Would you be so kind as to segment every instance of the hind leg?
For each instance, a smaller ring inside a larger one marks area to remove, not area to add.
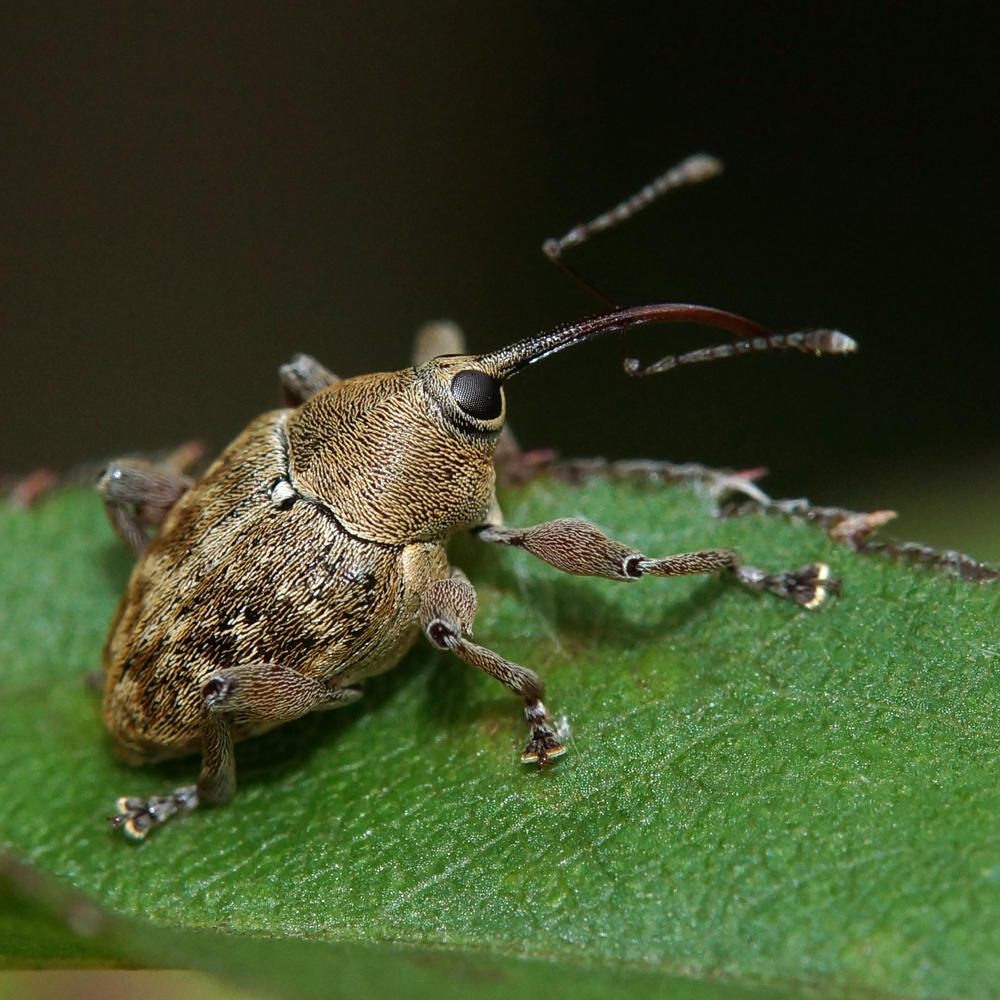
[[[142,839],[150,830],[179,812],[188,812],[200,805],[220,805],[232,798],[236,788],[233,725],[278,724],[294,719],[313,711],[340,707],[356,701],[362,694],[357,688],[338,686],[308,677],[293,669],[275,664],[249,664],[217,671],[203,686],[204,709],[202,728],[202,768],[197,784],[179,788],[169,795],[145,799],[124,796],[117,801],[117,813],[111,817],[112,824],[133,839]]]
[[[153,796],[147,799],[124,796],[116,801],[116,813],[110,817],[113,828],[122,830],[130,839],[141,840],[153,828],[162,824],[178,813],[184,814],[201,805],[220,804],[231,798],[235,791],[235,765],[232,734],[229,721],[206,713],[202,731],[202,769],[197,784],[183,786],[164,796]]]
[[[100,476],[96,488],[102,498],[108,518],[117,534],[138,557],[149,543],[148,528],[162,524],[171,508],[190,487],[193,480],[167,465],[158,465],[139,459],[122,459],[110,463]]]
[[[285,405],[291,407],[296,407],[323,389],[338,383],[341,379],[310,355],[301,353],[294,356],[292,360],[279,368],[279,377],[282,387]]]

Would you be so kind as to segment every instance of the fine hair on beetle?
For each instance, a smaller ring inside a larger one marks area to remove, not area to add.
[[[136,840],[177,814],[228,801],[236,790],[235,743],[307,714],[352,704],[362,696],[361,681],[394,667],[419,636],[494,678],[522,701],[529,736],[520,760],[540,768],[566,753],[562,727],[550,725],[543,680],[534,672],[471,640],[478,600],[473,584],[448,560],[447,541],[463,529],[485,544],[517,547],[563,572],[618,581],[724,572],[752,593],[768,592],[811,611],[839,588],[824,562],[781,570],[745,565],[732,549],[709,549],[653,557],[609,537],[588,521],[567,516],[522,528],[506,526],[497,496],[495,458],[523,455],[505,426],[504,383],[529,364],[598,337],[653,323],[695,323],[727,330],[737,340],[662,358],[647,367],[625,355],[625,371],[637,377],[758,351],[787,350],[840,356],[856,349],[853,339],[833,329],[779,335],[733,313],[698,305],[670,303],[612,309],[489,352],[469,355],[454,324],[430,324],[419,333],[411,368],[341,379],[309,355],[298,355],[278,370],[286,406],[257,416],[197,480],[184,474],[191,451],[158,464],[127,458],[110,463],[96,484],[113,528],[137,558],[104,648],[105,685],[103,716],[120,760],[137,765],[200,753],[198,781],[157,797],[119,797],[112,825]],[[670,189],[718,174],[718,160],[693,156],[611,211],[544,245],[548,257],[583,282],[562,258],[562,251],[623,220]]]

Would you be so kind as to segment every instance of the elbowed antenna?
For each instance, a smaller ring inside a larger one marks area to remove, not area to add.
[[[697,350],[681,355],[670,355],[644,369],[635,358],[625,358],[624,366],[627,373],[638,376],[666,371],[683,364],[712,360],[757,351],[793,349],[816,354],[843,354],[855,352],[857,345],[853,339],[838,331],[824,330],[778,335],[751,321],[735,314],[705,306],[670,303],[631,307],[587,318],[523,340],[504,349],[479,356],[478,360],[493,377],[503,382],[528,365],[566,348],[604,334],[650,323],[686,322],[726,329],[745,338],[740,341]]]

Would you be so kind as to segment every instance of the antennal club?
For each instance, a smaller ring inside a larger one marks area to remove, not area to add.
[[[759,351],[792,349],[817,355],[853,353],[856,349],[856,341],[839,331],[825,330],[816,330],[785,335],[768,335],[694,350],[681,355],[668,355],[648,366],[642,367],[638,359],[629,357],[624,358],[624,369],[630,376],[639,377],[666,372],[682,365],[716,360]]]

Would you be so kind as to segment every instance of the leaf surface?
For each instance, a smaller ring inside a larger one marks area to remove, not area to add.
[[[100,696],[82,682],[99,664],[103,635],[130,568],[94,497],[67,490],[33,511],[0,514],[0,783],[0,839],[12,851],[118,915],[162,927],[247,935],[260,946],[211,933],[205,955],[243,946],[245,969],[287,939],[313,938],[295,969],[326,962],[372,984],[404,953],[464,968],[497,971],[503,982],[577,983],[576,995],[610,996],[632,975],[667,995],[715,996],[769,988],[923,996],[987,997],[1000,981],[1000,798],[996,784],[1000,591],[850,553],[807,525],[756,515],[718,522],[703,497],[677,488],[592,482],[582,488],[541,480],[506,497],[507,523],[525,525],[559,516],[582,516],[650,555],[723,545],[738,547],[747,561],[777,570],[823,558],[844,581],[844,595],[816,613],[709,578],[615,582],[566,577],[520,553],[459,541],[453,554],[480,590],[475,640],[543,674],[549,707],[570,728],[570,754],[542,773],[516,762],[526,734],[519,703],[495,682],[445,655],[418,648],[393,672],[370,682],[360,705],[300,720],[237,747],[240,789],[234,802],[173,821],[138,846],[112,834],[105,819],[119,794],[153,794],[195,779],[195,758],[135,771],[116,762],[100,722]],[[198,939],[187,936],[184,962],[197,964]]]

